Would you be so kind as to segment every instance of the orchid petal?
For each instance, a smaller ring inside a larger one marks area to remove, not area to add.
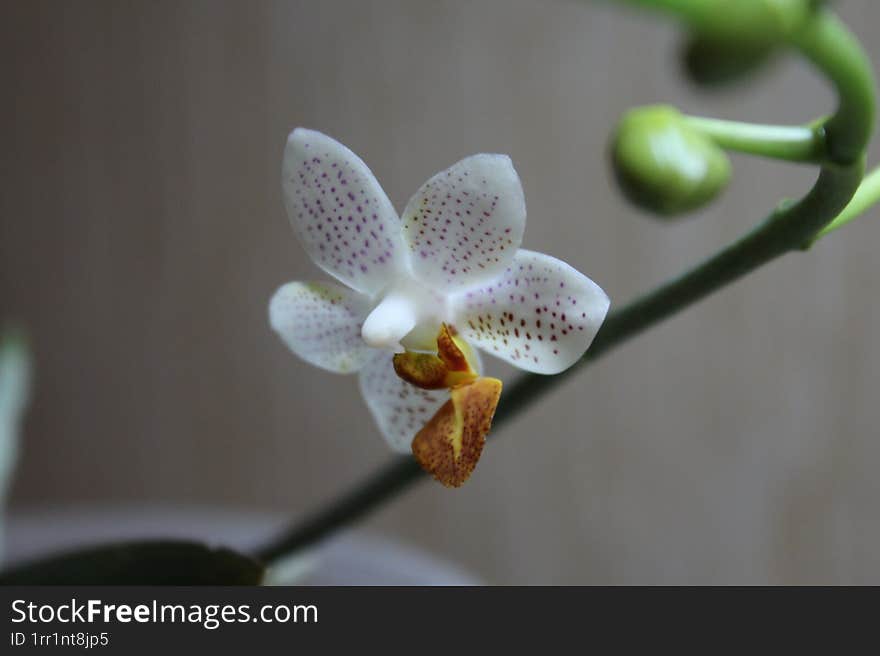
[[[374,351],[375,354],[359,373],[359,382],[362,395],[375,420],[380,431],[389,445],[394,451],[407,454],[411,453],[411,444],[415,436],[431,419],[442,405],[449,400],[449,393],[445,390],[427,390],[421,389],[399,378],[394,370],[392,353],[383,351]],[[479,372],[482,368],[481,362],[477,361],[475,367]]]
[[[297,127],[289,136],[284,154],[282,173],[282,185],[286,209],[294,231],[313,261],[324,270],[355,290],[372,295],[384,289],[404,267],[404,250],[400,234],[400,221],[390,201],[373,174],[362,160],[345,146],[321,133]]]
[[[603,290],[591,280],[567,264],[550,256],[521,249],[503,275],[485,286],[464,292],[456,298],[456,327],[464,338],[476,346],[527,371],[544,374],[560,373],[576,362],[587,350],[607,314],[610,302]]]
[[[359,370],[369,358],[372,350],[361,340],[361,326],[370,306],[369,299],[364,295],[332,282],[320,283],[291,282],[279,288],[270,301],[269,313],[271,326],[294,353],[312,365],[337,373],[349,373]]]
[[[408,245],[412,272],[423,284],[442,289],[461,289],[484,282],[501,273],[510,263],[521,242],[526,220],[525,202],[521,183],[509,157],[505,155],[479,154],[462,160],[448,169],[437,174],[422,186],[409,202],[403,214],[403,234]]]

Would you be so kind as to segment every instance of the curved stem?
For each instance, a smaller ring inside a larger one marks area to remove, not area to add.
[[[747,40],[754,38],[755,28],[771,30],[778,29],[777,25],[766,25],[768,15],[779,14],[786,12],[794,14],[798,8],[792,3],[770,7],[765,0],[686,0],[623,0],[628,4],[651,10],[666,12],[695,31],[712,34],[736,34],[739,38]]]
[[[810,245],[820,238],[842,227],[861,215],[871,207],[880,201],[880,168],[879,166],[866,175],[853,197],[841,213],[830,223],[821,230],[806,246]]]
[[[819,9],[803,26],[789,37],[791,41],[832,83],[837,91],[838,107],[836,111],[825,124],[828,156],[830,160],[839,163],[851,163],[862,157],[873,131],[876,100],[873,73],[870,63],[860,44],[845,25],[829,9]]]
[[[791,40],[829,79],[838,91],[839,103],[837,111],[824,125],[822,150],[825,160],[816,183],[807,196],[798,202],[781,204],[765,221],[739,240],[690,270],[609,315],[589,350],[581,361],[562,375],[552,376],[525,375],[508,387],[503,396],[494,422],[496,429],[576,371],[621,343],[784,253],[801,248],[848,206],[862,179],[864,154],[872,127],[874,111],[874,85],[870,67],[859,44],[830,12],[819,8]],[[309,545],[364,515],[423,477],[417,463],[404,457],[391,462],[326,508],[293,527],[257,552],[258,557],[269,562]],[[717,0],[631,0],[639,4],[660,6],[677,11],[688,20],[698,20],[718,8]]]
[[[748,154],[795,162],[820,162],[826,157],[825,146],[824,129],[821,124],[814,127],[804,126],[784,126],[764,125],[692,116],[684,116],[685,123],[710,138],[722,148]]]

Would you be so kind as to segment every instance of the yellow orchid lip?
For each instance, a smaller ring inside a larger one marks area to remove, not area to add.
[[[452,371],[437,355],[426,353],[419,353],[408,352],[401,354],[396,354],[393,359],[393,364],[395,371],[400,378],[413,385],[422,389],[431,390],[446,389],[470,382],[477,378],[476,374],[469,371]]]
[[[502,390],[502,382],[496,378],[481,377],[470,383],[451,389],[451,397],[415,437],[412,444],[413,455],[422,468],[433,476],[446,487],[459,487],[470,477],[481,455]]]
[[[393,362],[394,370],[400,378],[413,385],[426,390],[450,389],[450,399],[434,415],[416,435],[412,442],[413,455],[422,467],[446,487],[459,487],[469,478],[479,459],[496,410],[502,387],[501,381],[494,378],[480,377],[473,364],[474,356],[468,344],[460,338],[453,327],[442,323],[437,339],[437,353],[407,352],[394,355]]]
[[[396,373],[403,380],[419,388],[428,390],[449,389],[472,382],[478,378],[478,373],[472,365],[473,353],[469,359],[470,347],[460,338],[452,327],[442,323],[437,339],[437,354],[407,351],[394,356],[393,365]]]

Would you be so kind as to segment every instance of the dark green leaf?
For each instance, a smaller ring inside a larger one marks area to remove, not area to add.
[[[0,584],[5,585],[256,585],[261,582],[264,571],[263,565],[252,558],[224,548],[213,548],[195,542],[153,540],[104,545],[73,551],[23,564],[0,573]]]

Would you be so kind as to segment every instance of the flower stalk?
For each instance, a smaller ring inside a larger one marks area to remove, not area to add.
[[[714,141],[717,145],[726,150],[752,155],[793,162],[814,163],[821,163],[826,156],[825,148],[824,125],[822,121],[814,125],[794,126],[764,125],[692,116],[685,116],[683,122]]]

